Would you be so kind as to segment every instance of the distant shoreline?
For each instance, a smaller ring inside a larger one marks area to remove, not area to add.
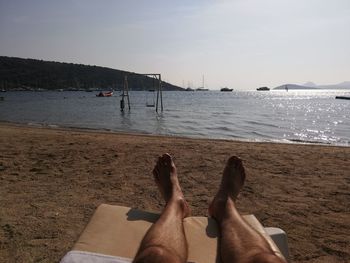
[[[8,91],[12,90],[21,91],[45,91],[43,90],[85,91],[120,90],[123,88],[125,77],[127,77],[129,89],[134,90],[145,90],[154,89],[157,85],[152,77],[146,76],[141,73],[132,72],[100,66],[64,62],[48,61],[38,59],[0,56],[0,91]],[[328,85],[320,85],[310,82],[301,85],[290,83],[286,83],[269,90],[276,90],[283,89],[287,86],[289,90],[310,89],[310,90],[319,89],[350,89],[350,81],[344,81],[340,83]],[[163,76],[162,83],[163,90],[175,91],[186,91],[185,87],[180,87],[165,81]],[[201,88],[189,87],[198,90],[203,90],[204,83]],[[257,89],[252,86],[252,90]]]
[[[93,92],[108,91],[111,89],[94,89],[90,90],[78,89],[33,89],[29,90],[23,89],[12,89],[10,90],[0,90],[0,94],[8,92],[87,92],[85,93]],[[324,88],[288,88],[288,91],[327,91],[339,91],[350,92],[350,88],[328,88],[330,89]],[[256,89],[252,89],[244,90],[237,89],[231,92],[234,92],[232,93],[239,92],[254,92],[258,91]],[[277,92],[286,92],[285,88],[273,88],[268,91],[272,92],[276,91]],[[201,93],[206,92],[220,92],[220,89],[209,89],[205,91],[201,91]],[[187,90],[163,90],[163,92],[184,92]],[[131,92],[145,92],[149,90],[132,90],[132,89],[128,91]],[[113,89],[113,91],[118,92],[122,92],[122,89]],[[193,90],[194,93],[197,90]]]

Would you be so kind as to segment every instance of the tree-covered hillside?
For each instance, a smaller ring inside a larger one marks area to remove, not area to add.
[[[128,75],[128,84],[130,90],[146,90],[153,89],[153,85],[158,83],[151,78],[134,73],[125,71],[102,67],[68,63],[54,62],[39,60],[0,56],[0,89],[3,90],[90,90],[122,90],[124,82],[124,76]],[[184,89],[162,81],[163,90],[182,90]]]

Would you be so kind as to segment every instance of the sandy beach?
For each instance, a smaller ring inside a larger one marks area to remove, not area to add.
[[[243,159],[247,174],[247,181],[238,201],[239,210],[244,214],[253,213],[266,226],[277,226],[287,231],[292,262],[350,262],[350,147],[271,143],[259,143],[140,135],[91,131],[32,127],[0,123],[0,262],[58,262],[66,252],[70,250],[84,228],[97,206],[102,203],[115,204],[153,211],[160,211],[163,203],[151,175],[156,158],[161,154],[167,152],[173,156],[178,169],[180,182],[194,215],[207,215],[207,207],[218,187],[225,162],[230,155],[237,155]]]

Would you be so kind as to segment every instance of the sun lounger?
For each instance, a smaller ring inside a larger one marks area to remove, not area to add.
[[[141,241],[149,227],[155,222],[159,215],[154,213],[146,212],[126,207],[102,204],[97,209],[92,218],[71,251],[66,254],[61,263],[96,262],[118,262],[117,259],[126,259],[126,262],[131,262],[130,258],[134,257]],[[189,217],[184,220],[184,226],[189,248],[189,253],[188,262],[205,263],[213,263],[217,262],[218,231],[216,223],[213,219],[205,217]],[[285,233],[281,230],[274,228],[269,230],[272,234],[273,238],[271,238],[259,222],[254,215],[248,215],[243,218],[253,227],[264,236],[274,250],[279,256],[284,257],[288,260],[288,247],[278,248],[273,239],[285,246],[287,245]]]

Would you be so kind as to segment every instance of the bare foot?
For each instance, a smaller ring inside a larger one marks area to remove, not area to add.
[[[190,214],[190,209],[185,199],[180,186],[178,179],[177,170],[172,158],[169,154],[164,154],[163,156],[159,157],[157,162],[153,170],[154,179],[163,197],[167,203],[171,201],[179,202],[183,211],[183,217],[188,217]]]
[[[227,200],[230,198],[235,202],[240,191],[243,186],[245,179],[245,171],[241,159],[235,156],[233,156],[228,159],[226,166],[224,170],[220,186],[218,191],[212,202],[209,207],[209,212],[210,216],[216,219],[220,219],[222,217]]]

